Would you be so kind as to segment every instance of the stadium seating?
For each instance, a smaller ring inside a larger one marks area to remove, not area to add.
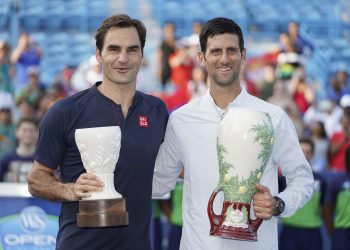
[[[196,21],[204,21],[212,17],[221,16],[233,18],[240,24],[246,37],[256,42],[267,40],[272,40],[276,42],[281,31],[286,30],[288,22],[292,20],[300,21],[302,30],[307,34],[316,46],[314,57],[307,67],[313,75],[319,74],[318,68],[327,71],[320,77],[325,84],[327,76],[340,67],[350,67],[350,51],[348,47],[350,34],[350,2],[337,0],[294,0],[290,2],[282,2],[278,0],[267,0],[262,4],[260,0],[218,0],[214,1],[196,0],[128,0],[123,4],[125,12],[136,18],[142,18],[142,10],[140,6],[147,4],[152,6],[152,17],[155,23],[159,23],[160,28],[166,21],[172,21],[176,26],[176,37],[189,36],[192,32],[192,24]],[[1,0],[0,9],[0,39],[9,39],[14,30],[9,30],[12,15],[17,15],[19,22],[19,31],[24,31],[33,34],[34,39],[42,48],[45,54],[41,65],[46,82],[52,80],[55,73],[59,72],[65,65],[77,66],[82,59],[86,59],[94,52],[93,35],[100,22],[109,14],[115,14],[109,7],[111,0],[18,0],[17,8],[12,4],[17,1],[7,0]],[[347,16],[347,22],[341,19]],[[323,67],[328,64],[333,66]]]

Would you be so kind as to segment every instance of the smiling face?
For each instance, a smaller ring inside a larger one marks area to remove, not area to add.
[[[136,84],[136,77],[141,65],[142,57],[141,44],[137,30],[133,27],[122,28],[112,27],[107,32],[105,37],[102,52],[98,48],[96,51],[96,59],[102,66],[103,82],[107,84]]]
[[[199,59],[202,65],[206,67],[211,84],[213,84],[224,87],[224,86],[239,85],[239,76],[242,64],[245,64],[246,53],[245,49],[241,52],[239,48],[239,43],[238,36],[234,34],[228,33],[220,34],[208,38],[207,43],[206,51],[203,53],[199,51]]]

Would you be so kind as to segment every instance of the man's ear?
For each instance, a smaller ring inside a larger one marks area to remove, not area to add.
[[[103,63],[102,62],[101,54],[99,49],[96,49],[95,56],[96,54],[96,59],[99,64]]]
[[[204,52],[198,51],[197,54],[198,59],[201,65],[201,66],[205,66],[205,55],[202,53]]]

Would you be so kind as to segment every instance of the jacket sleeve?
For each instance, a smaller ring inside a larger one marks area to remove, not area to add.
[[[175,185],[183,166],[180,160],[180,158],[177,141],[176,134],[174,127],[174,119],[172,115],[171,115],[166,129],[164,141],[161,145],[156,159],[155,168],[153,179],[153,183],[152,194],[153,197],[162,197],[172,190],[174,189]]]
[[[301,149],[294,125],[286,113],[282,112],[281,118],[275,131],[275,141],[273,157],[277,164],[281,169],[282,175],[286,177],[286,182],[287,186],[285,190],[277,195],[285,201],[285,211],[279,216],[284,217],[288,217],[292,215],[310,199],[313,192],[313,186],[314,180],[311,167],[307,161]]]

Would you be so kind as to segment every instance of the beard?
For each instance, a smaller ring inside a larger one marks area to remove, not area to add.
[[[240,68],[233,68],[233,73],[230,75],[226,77],[223,77],[217,74],[213,74],[213,76],[212,78],[215,83],[220,86],[228,86],[233,84],[239,79],[240,73]]]

